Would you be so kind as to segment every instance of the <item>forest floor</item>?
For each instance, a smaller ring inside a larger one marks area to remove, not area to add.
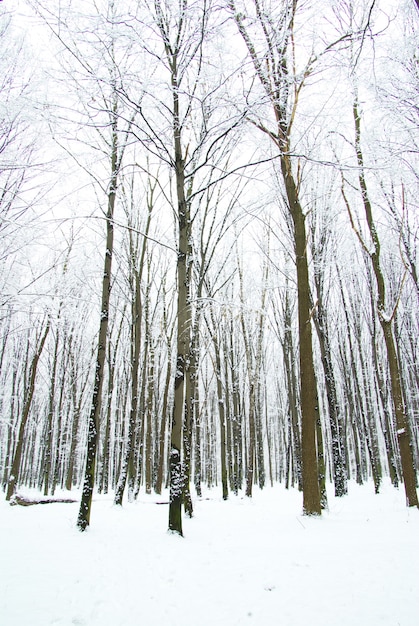
[[[95,496],[92,509],[91,527],[82,534],[75,527],[79,504],[56,503],[39,506],[10,506],[4,500],[0,502],[0,624],[6,626],[307,626],[417,626],[419,611],[419,510],[406,509],[403,487],[399,491],[386,484],[378,497],[370,484],[361,487],[351,484],[349,495],[339,500],[329,495],[329,510],[320,518],[308,518],[301,515],[302,495],[279,486],[255,492],[252,500],[238,495],[223,503],[218,490],[208,491],[203,499],[194,499],[195,517],[184,521],[184,538],[167,533],[168,506],[155,504],[167,500],[167,493],[162,497],[142,495],[136,503],[114,508],[111,496]]]

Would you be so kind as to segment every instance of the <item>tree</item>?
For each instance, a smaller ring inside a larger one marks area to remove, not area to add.
[[[143,275],[146,264],[147,245],[152,213],[154,206],[154,194],[156,183],[147,180],[147,215],[142,236],[133,228],[128,231],[129,280],[131,303],[131,341],[130,352],[131,378],[130,382],[131,390],[131,402],[126,445],[114,500],[116,505],[122,505],[122,501],[129,470],[134,474],[134,456],[136,426],[139,404],[139,378],[141,365],[142,331],[144,312],[144,307],[142,295],[142,285]],[[131,475],[130,495],[133,497],[135,476]],[[145,356],[143,366],[143,372],[147,372],[147,359]],[[127,220],[128,224],[132,221],[128,210]],[[150,340],[147,331],[145,341],[147,345]],[[146,312],[149,305],[146,301],[145,306]],[[145,299],[149,298],[148,288]]]
[[[207,57],[206,45],[215,27],[216,7],[210,0],[195,4],[185,0],[178,5],[171,0],[155,0],[150,12],[152,32],[160,35],[156,50],[151,48],[152,37],[144,45],[150,54],[159,60],[163,83],[157,84],[152,92],[149,86],[144,98],[144,103],[139,109],[140,123],[136,135],[145,147],[168,167],[170,186],[173,179],[173,188],[162,189],[172,207],[177,231],[176,258],[176,363],[173,406],[171,425],[169,531],[182,535],[181,509],[185,483],[182,450],[191,428],[194,385],[190,383],[192,339],[195,311],[192,300],[194,220],[199,209],[199,199],[203,192],[226,174],[213,177],[220,168],[220,159],[229,160],[226,148],[229,135],[243,117],[223,106],[220,94],[225,93],[227,81],[223,77],[203,74]]]
[[[1,242],[0,265],[0,288],[1,296],[0,305],[13,307],[17,296],[28,287],[32,288],[39,276],[32,275],[29,279],[25,271],[21,277],[14,262],[25,252],[34,239],[39,217],[37,203],[41,204],[43,195],[48,182],[47,165],[40,156],[44,147],[36,139],[44,130],[42,120],[36,112],[35,92],[42,92],[37,81],[36,71],[29,61],[29,48],[25,39],[14,24],[19,22],[13,11],[3,7],[0,14],[0,91],[1,95],[0,110],[0,234]],[[49,269],[45,266],[38,274],[44,275]],[[41,237],[41,230],[36,233]]]
[[[40,328],[35,337],[35,349],[30,366],[28,385],[25,391],[24,401],[16,445],[7,485],[6,500],[9,501],[15,492],[16,487],[19,481],[23,448],[25,440],[25,432],[29,416],[35,389],[35,383],[38,366],[50,329],[50,320],[48,319],[42,323]]]
[[[407,506],[419,506],[416,488],[416,475],[413,460],[410,426],[407,416],[402,389],[400,368],[394,335],[393,324],[398,304],[398,297],[390,310],[386,296],[386,282],[381,260],[381,244],[373,213],[373,206],[370,198],[365,171],[363,152],[361,142],[361,118],[357,96],[355,96],[353,107],[353,115],[355,134],[355,150],[358,169],[358,184],[370,242],[369,246],[355,224],[351,207],[344,188],[344,178],[342,185],[342,195],[347,208],[350,221],[364,252],[369,258],[375,279],[377,296],[377,314],[382,330],[385,342],[392,394],[393,406],[396,422],[397,436],[399,446]]]
[[[272,140],[278,152],[282,178],[285,190],[288,211],[292,219],[298,294],[299,346],[302,428],[303,511],[308,515],[319,515],[321,511],[317,461],[316,426],[319,411],[313,357],[310,296],[305,215],[300,198],[300,183],[293,164],[291,142],[291,132],[300,93],[314,60],[310,59],[300,79],[291,75],[293,63],[289,58],[289,49],[293,41],[293,26],[298,2],[282,2],[274,12],[258,0],[247,3],[245,9],[239,11],[238,4],[233,0],[229,0],[229,6],[238,29],[245,43],[257,77],[273,113],[276,125],[275,130],[270,130],[257,119],[252,123]],[[255,34],[253,39],[245,18],[251,11]]]
[[[99,423],[106,363],[114,239],[114,220],[119,174],[132,120],[123,121],[119,93],[121,86],[121,69],[119,61],[120,50],[118,46],[125,46],[125,41],[118,37],[118,15],[114,2],[110,0],[104,7],[96,6],[92,7],[95,13],[91,16],[72,15],[70,6],[69,12],[54,16],[49,9],[36,5],[35,10],[42,18],[52,33],[62,55],[62,69],[70,79],[76,96],[75,105],[82,126],[87,132],[80,143],[89,143],[105,157],[107,170],[105,186],[100,179],[100,175],[83,163],[82,156],[70,147],[68,136],[57,140],[83,170],[88,172],[106,199],[106,209],[103,214],[106,225],[106,242],[101,289],[100,315],[92,399],[88,424],[86,466],[77,526],[82,532],[89,525],[96,464]],[[82,34],[84,21],[93,34],[92,41],[87,42]],[[80,21],[76,29],[68,16],[78,17]],[[96,138],[89,137],[89,127],[96,131]],[[67,121],[71,124],[78,121],[76,116]],[[86,46],[90,54],[86,56]],[[123,54],[128,51],[124,47]]]
[[[328,260],[327,249],[331,244],[332,235],[329,228],[324,224],[320,224],[320,233],[316,233],[317,226],[313,219],[311,227],[314,273],[315,296],[316,300],[312,299],[312,308],[314,312],[314,321],[319,343],[321,360],[323,368],[331,435],[333,479],[335,490],[335,496],[341,497],[347,493],[346,459],[344,440],[342,412],[337,393],[337,384],[332,359],[332,350],[326,312],[330,308],[325,301],[325,278]],[[324,212],[317,211],[320,220],[327,220]]]

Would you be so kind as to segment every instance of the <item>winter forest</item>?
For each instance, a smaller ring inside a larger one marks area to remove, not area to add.
[[[380,493],[385,480],[402,490],[407,507],[417,507],[417,472],[419,465],[419,216],[419,3],[415,0],[78,0],[3,0],[0,5],[0,294],[0,476],[6,502],[19,502],[23,488],[45,499],[72,492],[79,508],[74,523],[81,532],[94,522],[93,494],[110,494],[116,505],[137,500],[141,494],[169,494],[167,529],[179,535],[204,489],[218,492],[223,500],[279,484],[300,493],[294,515],[322,516],[330,497],[346,497],[349,483],[371,483],[370,497]]]

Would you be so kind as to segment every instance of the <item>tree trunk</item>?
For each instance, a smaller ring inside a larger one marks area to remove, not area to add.
[[[48,412],[46,424],[46,430],[44,438],[45,444],[44,448],[45,454],[43,475],[44,489],[44,497],[49,494],[52,467],[52,461],[53,423],[55,395],[57,363],[58,359],[59,333],[59,324],[57,324],[57,330],[54,345],[54,351],[52,359],[51,384],[49,393]],[[60,318],[60,308],[57,317],[58,323]]]
[[[225,396],[223,388],[220,346],[217,330],[217,325],[214,318],[213,308],[211,310],[211,332],[214,350],[215,364],[215,370],[217,393],[217,399],[220,430],[220,447],[221,469],[222,495],[223,500],[228,500],[228,480],[226,454],[226,425]]]
[[[30,367],[29,382],[25,398],[22,415],[11,470],[9,475],[6,496],[6,501],[9,501],[14,493],[19,480],[20,467],[25,437],[25,431],[29,415],[35,388],[35,382],[38,364],[50,329],[50,320],[48,320],[45,327],[43,334],[40,338],[37,348]]]
[[[329,416],[332,444],[332,463],[334,487],[336,497],[341,497],[347,493],[347,484],[345,450],[343,438],[343,427],[342,423],[341,412],[338,401],[335,377],[332,361],[332,353],[330,345],[328,332],[326,326],[325,313],[323,307],[322,290],[317,276],[316,278],[316,288],[317,302],[316,313],[314,318],[320,349],[321,359],[323,368]]]
[[[321,515],[320,493],[318,479],[317,449],[316,440],[316,425],[319,418],[319,410],[313,356],[311,321],[312,313],[310,305],[310,290],[307,255],[307,242],[304,213],[300,204],[296,185],[291,170],[291,162],[287,156],[281,156],[281,167],[287,195],[288,204],[294,227],[294,236],[297,278],[297,284],[300,372],[300,383],[301,391],[300,396],[302,420],[302,463],[303,485],[303,510],[305,515]]]
[[[169,531],[183,536],[181,510],[184,481],[181,451],[182,447],[182,430],[185,406],[189,399],[185,398],[185,376],[186,370],[189,366],[192,323],[190,299],[190,286],[191,240],[191,224],[190,207],[185,194],[185,163],[182,155],[179,94],[177,80],[177,58],[174,54],[170,60],[172,76],[175,165],[178,225],[177,278],[177,295],[176,366],[170,450],[170,493],[169,516]]]
[[[380,317],[386,345],[388,362],[390,374],[392,394],[396,420],[397,437],[400,451],[403,478],[404,482],[407,507],[415,506],[419,508],[419,503],[416,488],[416,473],[414,468],[410,429],[404,406],[399,367],[393,334],[392,323]]]
[[[353,115],[355,131],[355,146],[358,169],[358,179],[365,216],[372,245],[371,250],[368,249],[359,232],[355,229],[357,235],[363,249],[369,256],[376,281],[377,295],[377,312],[383,332],[385,342],[391,385],[393,405],[396,421],[397,435],[399,446],[407,506],[419,506],[418,498],[416,490],[416,476],[413,458],[410,429],[405,409],[401,384],[400,366],[398,361],[393,332],[393,318],[396,312],[397,302],[391,316],[386,313],[386,287],[384,275],[381,266],[380,254],[381,250],[379,237],[373,217],[372,207],[365,178],[363,154],[361,146],[361,120],[358,108],[358,103],[356,99],[353,104]],[[350,207],[342,186],[342,193],[352,225],[354,225]]]
[[[87,452],[84,481],[77,525],[80,531],[84,531],[90,523],[90,517],[95,475],[95,467],[97,450],[98,430],[101,408],[107,345],[107,335],[109,315],[109,302],[111,287],[111,279],[114,231],[113,217],[115,208],[118,168],[117,104],[115,99],[113,112],[112,127],[111,175],[106,222],[106,247],[103,277],[98,340],[93,395],[88,425]]]
[[[172,368],[170,348],[169,347],[167,357],[167,362],[166,377],[164,386],[160,425],[159,436],[158,470],[157,471],[155,490],[157,494],[161,494],[163,482],[163,478],[165,463],[165,448],[166,430],[168,419],[168,402],[169,388],[171,381],[171,372]]]

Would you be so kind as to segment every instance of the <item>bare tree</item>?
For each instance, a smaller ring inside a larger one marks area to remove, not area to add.
[[[74,90],[77,115],[68,116],[63,110],[60,119],[61,124],[65,121],[71,126],[78,125],[86,133],[79,145],[88,144],[101,155],[105,162],[105,174],[97,172],[86,164],[76,149],[72,149],[72,143],[68,136],[61,137],[56,133],[57,142],[97,186],[99,192],[106,201],[106,208],[101,212],[106,224],[105,252],[101,290],[101,299],[94,381],[90,413],[88,424],[86,465],[83,489],[77,525],[82,532],[89,524],[96,463],[99,424],[102,402],[102,392],[105,375],[112,278],[112,263],[114,248],[114,222],[118,183],[124,152],[127,145],[132,116],[124,121],[120,96],[122,70],[119,59],[120,51],[118,46],[125,46],[127,42],[119,36],[117,10],[113,0],[109,0],[104,7],[92,6],[92,15],[73,14],[71,7],[56,16],[49,8],[37,4],[34,8],[52,34],[61,58],[61,68],[69,81],[66,86],[70,85]],[[86,41],[84,34],[85,20],[93,34],[92,41]],[[128,62],[129,53],[124,61]]]
[[[358,183],[370,242],[369,246],[355,223],[352,210],[345,190],[344,177],[342,184],[342,194],[352,226],[365,253],[369,257],[375,279],[377,296],[377,313],[383,333],[386,349],[391,384],[393,405],[396,422],[397,436],[400,452],[407,506],[419,506],[416,488],[416,476],[413,459],[410,427],[408,419],[402,390],[400,366],[397,353],[393,327],[394,320],[399,300],[399,295],[390,308],[388,303],[385,274],[382,268],[381,251],[381,244],[373,213],[373,206],[367,184],[361,140],[361,118],[358,101],[356,96],[353,105],[353,115],[355,134],[355,149],[358,168]],[[402,278],[401,289],[404,281]]]
[[[159,42],[156,49],[151,49],[151,44],[147,42],[146,49],[160,61],[166,83],[162,89],[162,82],[152,92],[148,90],[144,97],[144,103],[139,109],[141,125],[136,135],[145,147],[169,168],[169,182],[174,187],[161,185],[172,208],[175,219],[177,237],[176,252],[177,301],[176,354],[173,411],[171,424],[169,529],[176,534],[182,534],[181,508],[185,485],[182,448],[189,438],[182,435],[190,432],[192,421],[192,414],[194,385],[187,384],[192,360],[192,337],[195,314],[192,295],[193,261],[193,226],[202,193],[226,174],[221,170],[220,159],[228,160],[226,149],[228,137],[242,117],[222,107],[218,92],[226,89],[226,80],[220,76],[204,78],[207,42],[211,34],[217,14],[212,0],[207,0],[199,4],[183,0],[179,5],[169,0],[156,0],[150,8],[150,14],[154,24],[151,28],[159,35]],[[147,100],[154,106],[149,110]],[[164,98],[168,88],[169,97]],[[221,173],[214,177],[216,171]]]
[[[275,10],[270,9],[262,0],[252,0],[242,8],[233,0],[228,3],[239,31],[245,43],[257,77],[273,113],[276,126],[274,130],[269,129],[256,118],[252,123],[270,138],[278,152],[288,211],[292,220],[297,280],[299,332],[299,344],[302,428],[303,508],[306,515],[319,515],[321,511],[317,461],[316,426],[319,411],[313,357],[310,296],[305,215],[300,196],[300,182],[292,160],[291,133],[300,93],[306,79],[310,75],[314,59],[310,59],[301,79],[292,74],[293,62],[290,51],[294,38],[293,26],[298,2],[281,2]],[[251,11],[253,31],[247,25],[246,16]]]
[[[25,440],[25,434],[35,389],[35,384],[38,365],[41,356],[50,330],[50,320],[48,319],[42,323],[35,339],[35,351],[30,364],[28,385],[25,391],[24,401],[15,450],[9,475],[6,496],[6,500],[9,501],[15,492],[16,487],[19,481],[23,448]]]

